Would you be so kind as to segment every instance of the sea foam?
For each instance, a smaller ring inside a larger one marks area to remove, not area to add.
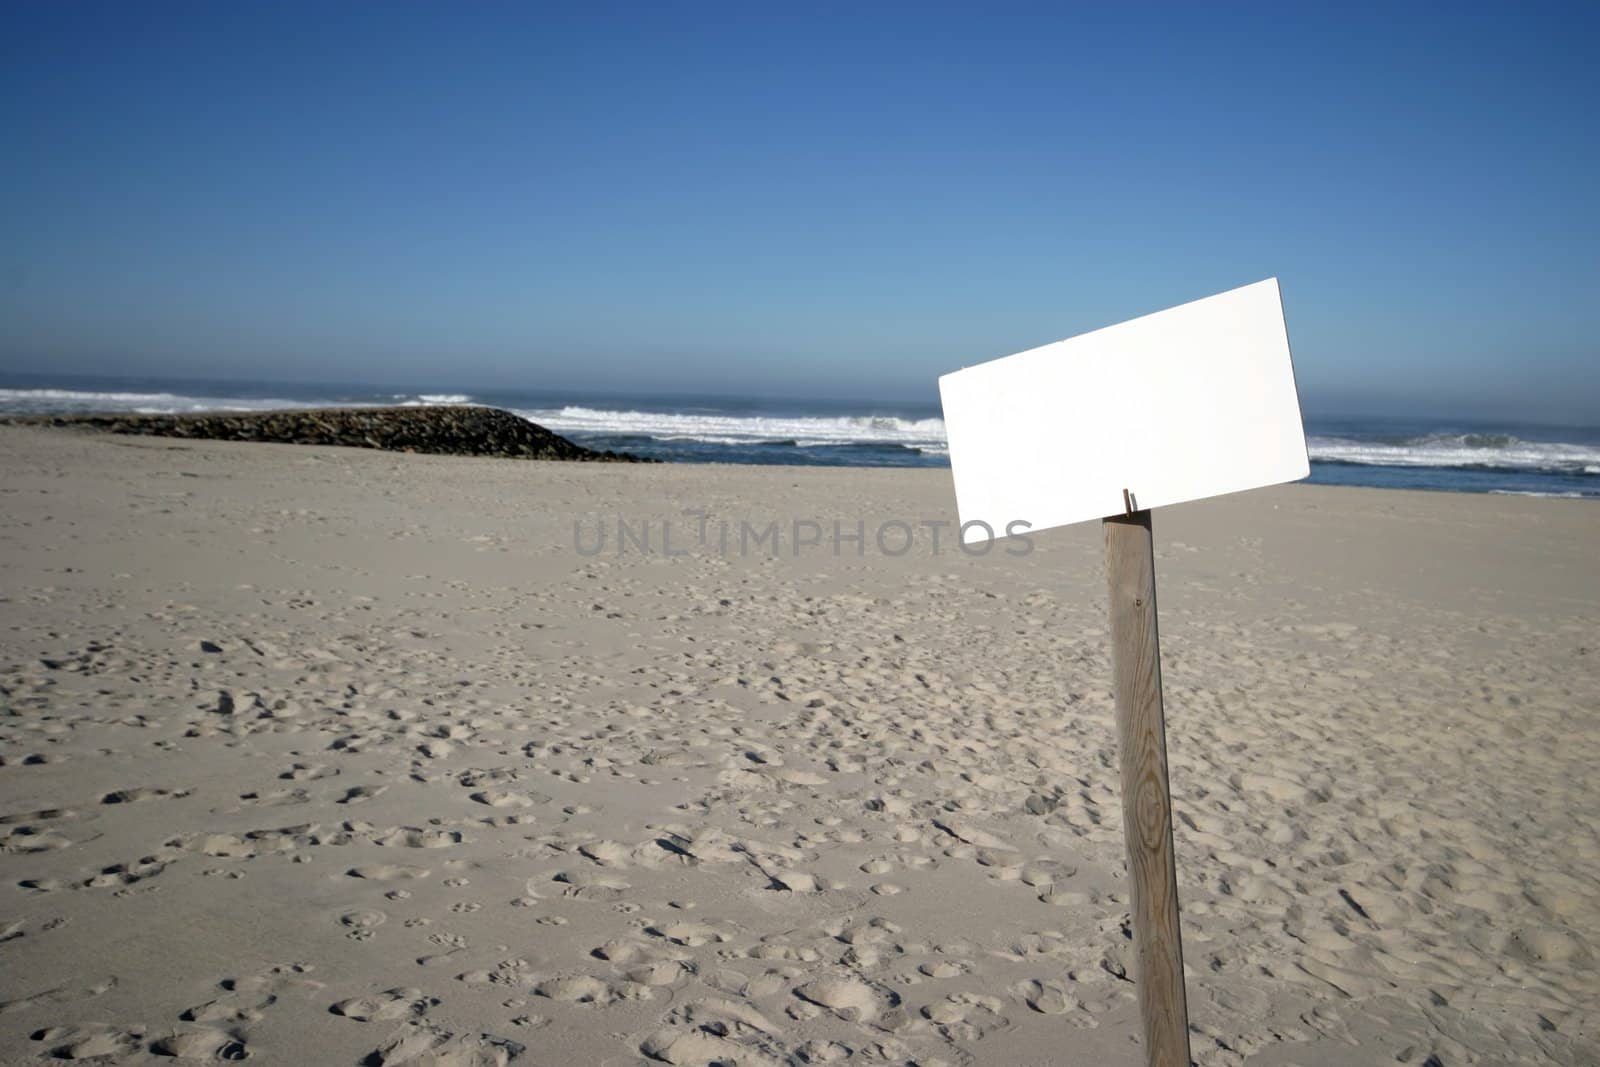
[[[944,422],[939,418],[909,419],[887,415],[808,416],[738,415],[719,413],[681,413],[602,409],[571,405],[557,408],[518,411],[522,416],[558,432],[643,436],[660,440],[732,445],[771,444],[805,448],[859,445],[900,446],[933,454],[947,453]]]

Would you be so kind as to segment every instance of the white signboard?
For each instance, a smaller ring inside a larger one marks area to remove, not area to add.
[[[942,376],[939,383],[958,508],[965,543],[1008,534],[1007,525],[1020,520],[1032,531],[1097,518],[1296,480],[1310,473],[1278,282],[1272,279]]]

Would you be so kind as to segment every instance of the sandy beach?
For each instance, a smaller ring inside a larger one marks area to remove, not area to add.
[[[159,439],[0,426],[0,845],[0,1062],[238,1060],[291,1064],[1139,1064],[1099,528],[1091,522],[970,557],[922,522],[954,518],[949,471],[571,464]],[[1161,510],[1155,516],[1172,786],[1194,1053],[1199,1064],[1590,1064],[1600,1061],[1600,507],[1589,501],[1291,486]],[[776,522],[781,542],[743,540]]]

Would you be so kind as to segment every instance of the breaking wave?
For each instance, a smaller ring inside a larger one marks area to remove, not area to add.
[[[1517,470],[1572,474],[1600,475],[1600,445],[1529,441],[1513,435],[1476,433],[1448,434],[1440,433],[1389,441],[1313,436],[1307,440],[1311,460],[1323,463],[1401,467],[1463,468],[1490,470]]]
[[[890,415],[806,416],[744,415],[713,413],[681,413],[602,409],[571,405],[559,408],[523,410],[516,413],[559,433],[644,436],[659,440],[728,445],[767,445],[803,448],[860,446],[899,447],[933,455],[947,454],[944,421],[939,418],[908,419]]]

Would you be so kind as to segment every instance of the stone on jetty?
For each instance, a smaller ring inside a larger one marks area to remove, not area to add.
[[[475,405],[445,405],[422,407],[341,408],[185,415],[150,415],[124,414],[28,416],[4,420],[24,424],[90,428],[116,433],[202,439],[347,446],[410,452],[548,460],[618,462],[650,462],[624,453],[590,450],[505,410]]]

